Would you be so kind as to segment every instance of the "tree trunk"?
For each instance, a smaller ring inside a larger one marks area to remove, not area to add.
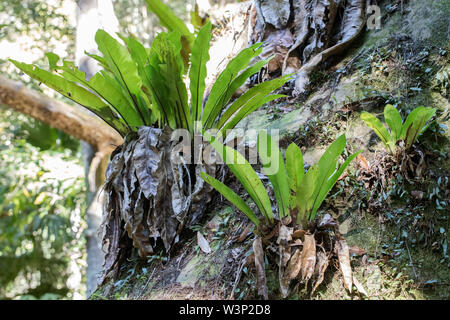
[[[310,75],[321,62],[334,55],[341,53],[354,41],[364,28],[366,17],[366,10],[371,0],[255,0],[244,20],[249,22],[232,36],[234,46],[224,51],[239,51],[240,44],[235,46],[236,36],[247,39],[249,44],[265,42],[261,60],[273,56],[265,73],[254,78],[254,82],[260,82],[268,78],[290,73],[296,73],[293,95],[306,93]],[[122,178],[118,185],[114,176],[109,176],[109,202],[104,217],[110,221],[109,227],[120,221],[115,230],[110,227],[106,239],[110,240],[107,254],[112,258],[103,271],[116,267],[122,228],[126,229],[135,246],[139,248],[141,257],[151,254],[153,249],[149,242],[150,236],[162,238],[167,250],[174,242],[187,221],[185,216],[196,211],[189,208],[192,194],[196,191],[196,186],[189,186],[187,194],[182,191],[174,192],[178,184],[192,174],[197,175],[196,169],[174,168],[162,161],[157,166],[172,172],[173,177],[157,177],[157,190],[151,191],[153,198],[146,194],[144,177],[139,176],[139,156],[134,149],[134,145],[144,144],[141,140],[150,140],[153,133],[142,132],[139,138],[123,146],[123,150],[118,150],[115,159],[123,164],[114,168],[113,160],[110,173]],[[85,165],[88,190],[88,208],[86,218],[88,223],[87,238],[88,265],[87,272],[87,296],[95,290],[104,259],[98,232],[102,218],[103,200],[99,195],[99,189],[104,181],[103,177],[112,145],[120,145],[120,137],[104,125],[92,126],[98,120],[84,112],[76,115],[74,120],[70,110],[57,103],[29,97],[35,94],[13,86],[5,79],[0,78],[0,102],[19,110],[86,141],[82,142],[83,160]],[[97,48],[94,39],[96,30],[101,28],[112,34],[119,29],[110,0],[78,0],[76,51],[76,62],[89,79],[98,70],[94,61],[85,55],[84,50],[94,54]],[[179,217],[173,214],[173,209],[164,208],[166,190],[172,194],[172,200],[180,204]],[[130,145],[134,150],[127,153]],[[151,149],[145,147],[144,154]],[[166,214],[158,215],[162,209]],[[168,138],[161,143],[169,143]],[[173,194],[179,194],[175,200]],[[81,124],[73,125],[74,121]],[[212,69],[218,71],[221,67]],[[128,176],[130,172],[134,179]],[[222,60],[216,64],[221,65]]]
[[[332,56],[340,54],[347,49],[363,30],[366,22],[366,10],[373,1],[367,0],[283,0],[276,1],[267,0],[255,0],[252,8],[251,19],[251,27],[253,31],[249,43],[264,42],[264,50],[259,58],[265,59],[271,56],[275,56],[269,63],[266,74],[255,77],[254,82],[259,82],[268,78],[291,73],[295,74],[294,96],[303,95],[307,90],[311,73],[323,62]]]
[[[97,150],[111,150],[116,146],[122,144],[122,138],[116,131],[107,125],[98,117],[87,112],[85,108],[69,105],[49,98],[35,91],[26,87],[23,83],[10,80],[0,75],[0,104],[19,112],[30,116],[66,133],[91,145]]]
[[[104,220],[104,235],[103,242],[107,250],[103,272],[102,282],[117,274],[121,260],[130,253],[125,249],[132,243],[142,258],[154,254],[154,246],[160,238],[167,252],[176,241],[181,231],[196,219],[192,217],[201,213],[197,212],[192,199],[197,197],[206,203],[209,199],[202,185],[197,186],[199,168],[173,165],[167,157],[171,150],[170,131],[151,128],[141,128],[137,136],[130,139],[114,152],[111,163],[108,169],[105,187],[106,205]],[[267,78],[278,76],[286,71],[297,73],[296,90],[301,93],[305,90],[309,75],[319,63],[328,57],[341,51],[353,41],[363,28],[364,22],[366,0],[348,0],[347,2],[334,0],[289,0],[275,1],[255,0],[251,8],[249,3],[238,4],[228,11],[230,23],[211,47],[210,54],[212,58],[208,64],[209,76],[207,80],[210,87],[217,74],[236,53],[249,44],[264,41],[264,47],[260,58],[265,59],[273,55],[265,74],[255,77],[256,82],[263,81]]]

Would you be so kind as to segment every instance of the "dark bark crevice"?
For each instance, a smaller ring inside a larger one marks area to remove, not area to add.
[[[283,74],[295,74],[293,96],[304,95],[307,90],[311,73],[323,62],[329,58],[343,53],[361,33],[364,29],[367,18],[366,9],[375,1],[367,0],[297,0],[273,1],[255,0],[252,9],[251,26],[254,32],[250,38],[250,44],[262,41],[264,48],[260,58],[264,59],[270,56],[274,56],[267,67],[266,75],[251,78],[254,83]]]

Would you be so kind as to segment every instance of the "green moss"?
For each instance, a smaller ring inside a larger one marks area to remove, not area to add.
[[[217,248],[217,251],[220,251],[220,255],[215,255],[212,253],[208,255],[201,252],[194,256],[192,258],[181,271],[176,279],[176,283],[180,284],[183,287],[194,287],[197,285],[201,286],[205,286],[207,282],[215,279],[219,276],[226,258],[230,250]]]
[[[363,212],[359,215],[352,215],[349,219],[350,228],[346,234],[344,234],[347,241],[350,246],[357,246],[363,248],[370,256],[375,257],[380,254],[382,243],[391,242],[396,233],[394,227],[390,226],[381,225],[376,217],[371,214]]]
[[[446,38],[449,44],[448,33],[448,14],[450,11],[450,0],[428,0],[426,1],[411,1],[408,13],[403,21],[403,28],[404,32],[412,37],[414,41],[427,41],[431,44],[436,45],[442,45]],[[418,27],[418,23],[420,20],[420,27]]]
[[[379,30],[375,30],[366,35],[364,39],[365,47],[372,47],[378,45],[381,41],[385,41],[395,35],[406,35],[410,37],[416,42],[426,42],[427,44],[440,46],[449,44],[448,33],[448,12],[450,12],[450,0],[428,0],[426,1],[411,1],[405,7],[404,14],[397,12],[389,17]],[[387,14],[384,10],[383,14]]]

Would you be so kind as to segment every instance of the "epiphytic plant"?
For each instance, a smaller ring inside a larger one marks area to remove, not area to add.
[[[413,110],[403,122],[399,111],[392,105],[389,104],[385,106],[384,113],[385,120],[390,129],[390,133],[376,116],[367,112],[362,112],[361,119],[371,128],[372,128],[391,154],[395,154],[397,147],[397,142],[403,141],[405,150],[408,150],[418,138],[428,127],[427,123],[434,115],[437,109],[429,107],[419,107]]]

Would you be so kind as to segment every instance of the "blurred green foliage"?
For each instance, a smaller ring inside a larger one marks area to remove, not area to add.
[[[1,133],[0,159],[0,299],[16,298],[25,295],[29,298],[40,298],[46,294],[45,298],[72,298],[75,290],[80,290],[77,285],[68,283],[69,276],[81,277],[81,264],[84,257],[84,240],[82,233],[85,226],[82,218],[85,210],[85,194],[83,176],[83,168],[79,162],[75,160],[70,149],[43,151],[22,139],[14,139],[12,144],[4,130]]]
[[[1,21],[0,38],[6,37],[12,41],[18,35],[27,33],[31,33],[41,28],[44,32],[38,35],[36,40],[49,42],[54,37],[60,39],[64,37],[73,37],[75,29],[68,22],[69,17],[61,10],[65,2],[69,3],[71,1],[63,0],[42,1],[30,0],[0,0]]]
[[[83,216],[85,209],[84,171],[80,161],[79,142],[64,133],[34,119],[0,106],[0,299],[55,299],[83,297],[83,289],[80,285],[83,279],[85,263],[85,244],[83,233],[85,226]],[[65,57],[74,58],[75,13],[75,0],[52,0],[48,1],[26,0],[0,0],[0,45],[4,50],[0,57],[0,72],[11,79],[25,82],[27,86],[42,92],[44,88],[40,87],[37,82],[19,74],[5,58],[19,48],[21,53],[28,54],[35,63],[43,63],[44,52],[49,50],[64,51]]]
[[[26,0],[0,0],[0,47],[5,48],[13,47],[13,43],[22,43],[21,47],[23,52],[31,54],[35,63],[43,64],[45,60],[44,54],[46,50],[63,51],[65,57],[74,59],[75,19],[75,0],[52,0],[48,1]],[[14,139],[22,139],[43,150],[66,148],[78,150],[79,142],[64,133],[30,117],[13,112],[0,106],[0,122],[6,126]],[[23,81],[32,89],[42,92],[44,88],[40,87],[38,82],[18,72],[5,58],[5,51],[0,57],[0,73],[11,79]],[[61,98],[49,90],[45,90],[46,94],[54,98]],[[39,55],[34,52],[41,52]],[[70,100],[65,99],[66,103]]]
[[[73,0],[51,0],[47,1],[31,0],[0,0],[0,41],[7,45],[1,48],[8,49],[0,54],[0,71],[3,73],[8,73],[8,77],[15,80],[20,80],[32,85],[33,89],[41,91],[36,82],[28,83],[29,79],[19,76],[19,73],[15,72],[13,66],[5,59],[5,55],[17,48],[13,44],[19,44],[20,51],[34,57],[33,62],[40,63],[44,63],[44,52],[49,50],[56,51],[66,57],[72,59],[74,58],[75,21],[75,14],[76,2]]]

